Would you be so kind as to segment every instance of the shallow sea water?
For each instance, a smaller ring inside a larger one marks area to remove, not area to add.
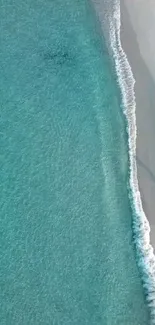
[[[128,163],[127,140],[124,117],[122,111],[119,91],[103,37],[90,3],[86,0],[49,1],[31,0],[17,2],[9,0],[5,1],[0,0],[1,42],[0,55],[1,66],[0,83],[0,153],[1,157],[0,186],[1,190],[0,205],[1,226],[0,231],[0,305],[1,325],[123,325],[148,325],[148,314],[132,241],[132,216],[127,191]]]

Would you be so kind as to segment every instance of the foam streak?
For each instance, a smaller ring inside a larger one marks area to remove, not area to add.
[[[136,138],[137,134],[136,121],[136,107],[134,87],[135,83],[131,68],[127,59],[127,57],[121,46],[120,33],[121,22],[120,15],[120,2],[115,0],[113,15],[113,17],[110,22],[110,37],[111,47],[116,66],[116,70],[118,78],[118,82],[121,89],[122,99],[124,109],[122,109],[127,119],[127,125],[129,153],[130,170],[129,171],[129,183],[128,187],[130,200],[132,205],[133,213],[133,233],[137,256],[137,260],[141,275],[146,298],[150,312],[151,319],[150,324],[155,324],[155,258],[152,247],[150,244],[150,226],[143,210],[141,198],[138,185],[136,158]]]

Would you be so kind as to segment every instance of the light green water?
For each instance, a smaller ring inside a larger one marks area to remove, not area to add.
[[[0,325],[148,325],[148,313],[144,300],[142,286],[136,263],[131,230],[132,218],[127,191],[128,156],[124,117],[120,107],[120,96],[105,45],[89,3],[85,0],[29,1],[0,1],[0,19],[1,23],[0,44],[0,60],[1,64],[0,81],[0,159],[1,163],[0,176],[0,215],[1,219],[0,236]]]

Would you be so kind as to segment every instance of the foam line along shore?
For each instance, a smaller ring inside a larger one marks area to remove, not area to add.
[[[144,203],[143,197],[144,187],[144,182],[141,181],[144,173],[140,165],[140,163],[136,156],[139,148],[139,141],[138,144],[138,148],[136,148],[137,140],[137,123],[136,119],[137,111],[136,113],[137,95],[137,83],[135,87],[136,76],[135,71],[132,71],[131,62],[130,58],[137,58],[137,54],[135,48],[131,49],[132,45],[131,42],[132,38],[130,30],[130,26],[126,27],[126,34],[124,33],[120,35],[121,29],[121,14],[125,15],[125,9],[122,3],[120,9],[120,1],[116,0],[112,1],[109,7],[106,0],[104,2],[107,7],[106,14],[101,9],[101,1],[97,0],[96,6],[104,33],[106,32],[105,25],[109,24],[109,30],[107,33],[109,37],[109,43],[116,66],[116,70],[118,78],[119,85],[122,93],[123,111],[127,119],[128,144],[129,150],[129,165],[130,165],[128,189],[133,213],[133,235],[136,248],[137,260],[140,270],[147,302],[151,313],[151,324],[155,324],[155,258],[152,247],[150,243],[150,226],[143,209],[142,202]],[[131,52],[135,52],[128,58],[128,54],[124,45],[125,41],[124,38],[129,46]],[[139,89],[138,96],[144,97],[140,94],[144,91]],[[122,23],[127,24],[126,16]],[[125,1],[130,7],[131,7],[130,1]],[[137,171],[137,163],[139,162],[138,169],[138,174]],[[145,97],[145,104],[147,103],[146,96]],[[142,112],[139,112],[139,114],[143,116]],[[143,140],[143,136],[142,135],[141,144]],[[129,33],[131,38],[129,41]],[[145,110],[145,105],[142,109]],[[138,141],[141,136],[140,134]],[[140,194],[139,187],[141,191]]]
[[[127,118],[128,122],[128,137],[130,169],[129,190],[130,199],[132,203],[133,211],[133,228],[134,240],[136,247],[137,258],[138,264],[140,268],[141,273],[147,301],[149,306],[151,310],[151,321],[153,325],[155,323],[155,319],[154,315],[155,309],[155,257],[153,253],[153,249],[150,243],[150,227],[147,219],[143,210],[142,204],[141,197],[139,190],[137,175],[136,152],[136,138],[137,134],[136,117],[136,103],[134,85],[135,87],[135,80],[129,63],[126,54],[123,49],[121,44],[120,35],[121,20],[120,17],[120,4],[116,0],[115,7],[113,17],[115,21],[112,21],[110,26],[111,36],[111,44],[116,64],[116,68],[118,76],[119,83],[121,88],[124,107],[124,112]]]
[[[139,184],[142,197],[143,207],[149,221],[151,228],[151,243],[155,249],[155,238],[154,234],[155,228],[155,213],[154,215],[155,207],[155,176],[155,148],[154,144],[155,132],[154,126],[155,122],[155,112],[154,107],[155,99],[155,95],[154,91],[155,87],[155,64],[154,55],[155,51],[153,39],[154,39],[155,23],[155,3],[151,1],[135,1],[131,7],[131,2],[127,0],[121,1],[121,17],[122,23],[121,34],[121,38],[124,50],[127,54],[136,82],[135,86],[136,102],[137,137],[137,163]]]

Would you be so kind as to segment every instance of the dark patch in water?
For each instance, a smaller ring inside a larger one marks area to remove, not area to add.
[[[50,51],[49,51],[43,54],[43,58],[46,63],[49,64],[57,65],[61,66],[71,61],[71,57],[70,57],[68,52],[66,51],[61,51],[53,52],[52,50]]]

